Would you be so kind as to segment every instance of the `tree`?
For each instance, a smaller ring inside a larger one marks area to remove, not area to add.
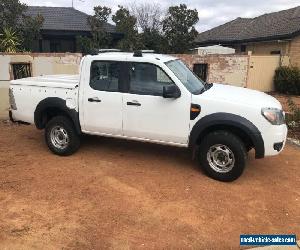
[[[95,43],[94,45],[93,39],[90,38],[85,36],[77,36],[76,39],[76,47],[78,50],[80,52],[86,55],[87,54],[89,54],[93,52],[95,48]]]
[[[17,52],[19,47],[21,43],[21,39],[18,37],[17,33],[10,28],[4,28],[3,30],[3,34],[0,34],[0,50],[9,53],[13,53]]]
[[[22,45],[24,50],[29,51],[32,49],[33,43],[34,41],[38,41],[41,37],[40,30],[44,21],[44,19],[42,15],[38,15],[35,17],[31,17],[25,16],[23,19],[23,24],[20,32],[23,38],[23,42]]]
[[[188,9],[185,4],[181,4],[178,6],[173,6],[169,7],[168,12],[166,17],[162,23],[163,27],[163,31],[168,42],[169,46],[169,52],[174,53],[184,53],[189,49],[193,47],[194,41],[198,33],[196,30],[194,25],[199,21],[197,9]]]
[[[153,50],[158,53],[167,53],[168,51],[168,44],[166,39],[163,34],[159,31],[147,29],[145,31],[139,34],[140,40],[141,45],[142,43],[142,48],[144,49]]]
[[[108,48],[110,45],[112,40],[110,34],[105,30],[105,26],[111,13],[111,9],[107,7],[103,6],[97,6],[95,7],[94,8],[94,15],[89,18],[89,23],[91,27],[92,33],[92,42],[95,48]]]
[[[23,4],[18,0],[0,0],[0,33],[3,33],[2,39],[7,36],[9,36],[11,40],[13,38],[18,38],[15,49],[24,50],[31,50],[33,44],[35,40],[39,39],[40,33],[40,29],[43,23],[43,17],[39,15],[36,17],[31,17],[24,15],[28,5]]]
[[[167,46],[166,40],[162,32],[162,20],[165,15],[165,12],[159,4],[155,3],[139,3],[133,2],[130,7],[132,14],[136,17],[138,28],[141,32],[139,35],[140,42],[143,49],[153,50],[160,53],[165,53]]]
[[[138,26],[141,31],[144,32],[150,32],[155,31],[157,32],[161,30],[161,24],[162,18],[165,14],[160,5],[156,3],[138,3],[138,4],[135,2],[131,4],[131,10],[132,14],[136,17]]]
[[[20,18],[22,18],[27,7],[27,5],[26,4],[22,4],[19,0],[0,0],[0,30],[3,31],[5,27],[6,28],[18,27],[20,22]]]
[[[137,20],[134,16],[130,14],[130,11],[122,6],[118,6],[119,8],[113,16],[112,19],[116,25],[116,31],[124,34],[124,38],[119,41],[118,46],[120,49],[127,50],[132,50],[136,49],[141,48],[141,45],[139,41],[137,26]]]

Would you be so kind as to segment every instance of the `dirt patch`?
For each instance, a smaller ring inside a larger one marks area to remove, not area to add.
[[[276,98],[281,103],[283,107],[283,109],[285,112],[289,112],[288,99],[289,98],[291,98],[294,103],[299,107],[300,107],[300,96],[287,95],[274,92],[270,92],[272,93],[267,93],[269,94]]]
[[[96,137],[85,137],[81,148],[78,153],[70,157],[59,157],[50,153],[44,143],[43,133],[32,126],[22,126],[0,123],[0,249],[7,249],[142,249],[160,249],[164,248],[181,249],[239,249],[239,234],[255,233],[286,234],[291,233],[300,235],[300,182],[299,167],[300,149],[289,144],[280,156],[257,160],[250,153],[248,166],[242,177],[233,183],[221,183],[207,177],[198,169],[196,164],[185,149]]]
[[[291,108],[288,101],[290,97],[296,108],[300,108],[300,96],[286,95],[273,92],[272,93],[268,93],[270,94],[278,100],[279,100],[283,108],[283,109],[286,113],[286,119],[288,126],[288,137],[293,139],[297,141],[300,141],[300,124],[299,119],[296,118],[295,111],[291,110]]]

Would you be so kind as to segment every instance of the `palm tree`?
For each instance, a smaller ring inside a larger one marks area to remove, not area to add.
[[[21,40],[18,36],[16,32],[11,28],[4,28],[3,30],[3,34],[0,34],[0,49],[5,52],[9,53],[13,53],[17,52],[18,48],[21,44]]]

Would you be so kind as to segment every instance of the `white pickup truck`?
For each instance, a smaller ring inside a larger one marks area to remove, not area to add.
[[[204,170],[212,178],[223,181],[232,181],[238,178],[242,173],[246,164],[247,152],[254,147],[256,158],[275,155],[282,151],[286,141],[287,129],[281,105],[276,99],[262,92],[226,85],[205,83],[197,77],[178,59],[170,56],[151,53],[144,53],[140,51],[135,53],[115,52],[108,52],[85,56],[82,60],[80,67],[80,76],[65,75],[33,77],[11,81],[10,90],[10,114],[11,120],[33,124],[39,129],[45,129],[45,137],[47,145],[53,153],[64,156],[74,153],[80,147],[80,137],[81,133],[103,136],[115,137],[176,146],[190,148]]]

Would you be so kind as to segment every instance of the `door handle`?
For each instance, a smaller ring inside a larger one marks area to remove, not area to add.
[[[135,101],[131,102],[127,102],[127,105],[130,106],[141,106],[141,104],[139,102]]]
[[[101,102],[101,100],[97,97],[93,97],[95,98],[88,98],[88,101],[91,102]]]

